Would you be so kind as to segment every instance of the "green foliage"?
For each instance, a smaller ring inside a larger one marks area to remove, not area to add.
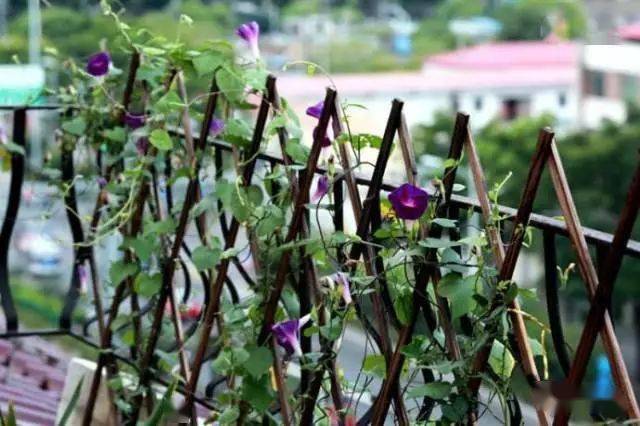
[[[156,374],[170,374],[177,361],[174,332],[183,320],[198,329],[198,306],[184,305],[180,315],[165,315],[166,299],[178,284],[174,272],[197,273],[205,285],[211,285],[232,259],[236,265],[251,260],[258,270],[238,298],[226,296],[225,287],[213,287],[205,321],[219,321],[216,334],[203,333],[201,350],[213,353],[212,372],[226,377],[226,387],[215,390],[216,419],[225,424],[239,420],[257,424],[278,402],[300,407],[297,394],[279,387],[283,380],[293,389],[297,383],[285,367],[294,360],[303,371],[314,374],[327,366],[348,323],[366,315],[367,307],[357,311],[351,304],[387,290],[384,308],[389,316],[407,327],[417,316],[415,295],[447,305],[455,328],[466,318],[474,326],[458,338],[443,335],[450,330],[443,322],[428,333],[420,333],[403,349],[408,358],[407,368],[429,368],[439,377],[432,383],[411,387],[410,396],[436,398],[441,408],[441,421],[460,421],[472,403],[466,390],[473,371],[469,368],[481,348],[497,347],[486,376],[502,395],[512,394],[511,381],[513,362],[508,335],[510,328],[506,306],[520,293],[516,283],[498,281],[484,232],[466,233],[466,222],[437,217],[435,200],[415,223],[394,217],[388,199],[381,202],[385,222],[372,239],[347,232],[327,232],[319,217],[336,213],[332,192],[328,192],[321,203],[300,202],[293,183],[310,156],[296,114],[285,100],[270,111],[263,135],[254,134],[255,96],[264,98],[267,69],[258,58],[236,57],[232,44],[218,40],[201,43],[183,38],[196,21],[182,16],[174,35],[161,35],[131,26],[105,2],[102,13],[111,18],[118,35],[109,41],[121,49],[125,58],[135,53],[142,60],[133,85],[127,85],[127,62],[96,79],[73,61],[64,62],[68,80],[58,92],[61,103],[75,108],[63,120],[62,146],[99,154],[110,181],[100,194],[100,222],[90,233],[93,245],[105,237],[121,239],[120,257],[109,265],[108,294],[119,294],[116,303],[132,297],[132,311],[120,311],[107,325],[126,347],[146,342],[137,370],[146,372],[146,360],[158,358]],[[231,146],[229,170],[224,170],[209,143],[195,144],[188,134],[198,135],[209,99],[216,99],[215,118],[225,121],[225,129],[215,138]],[[257,166],[250,180],[242,175],[256,154],[247,151],[251,141],[261,142],[260,152],[284,133],[291,136],[283,148],[296,164]],[[126,415],[141,407],[139,395],[154,392],[145,380],[133,380],[131,386],[112,381],[117,408]],[[341,137],[332,144],[347,144],[360,167],[360,150],[380,148],[380,136],[363,132]],[[367,244],[384,267],[384,275],[373,272],[357,259],[345,261],[335,254],[348,252],[356,244]],[[218,221],[222,214],[235,219],[228,232],[234,239],[241,228],[248,241],[245,247],[220,242]],[[375,352],[366,357],[361,368],[366,375],[384,378],[388,372],[384,355]],[[310,261],[322,275],[309,300],[303,300],[300,284],[311,280],[299,274]],[[177,382],[173,376],[170,386],[146,424],[159,424],[169,411],[168,402]],[[334,159],[321,154],[318,166],[326,171],[330,189],[343,176]],[[283,349],[263,345],[258,337],[273,324],[265,322],[265,313],[273,309],[274,321],[290,321],[269,330]],[[443,279],[430,286],[419,275],[425,266],[425,258],[442,271]],[[458,239],[422,236],[421,226],[465,233]],[[320,351],[300,354],[299,333],[311,340]],[[144,114],[144,124],[133,130],[124,113]],[[305,223],[306,235],[296,235],[290,227],[305,219],[306,213],[316,218]],[[460,360],[450,361],[451,338],[460,348]],[[139,153],[135,143],[146,136],[150,142],[147,152]],[[288,261],[294,282],[282,275],[281,262]],[[150,311],[136,310],[134,295],[150,306]],[[164,198],[170,186],[174,194],[172,209]],[[515,137],[491,128],[497,139]],[[218,87],[215,97],[202,88]],[[161,176],[170,164],[170,176]],[[210,177],[213,164],[217,176]]]
[[[501,37],[508,40],[539,40],[553,32],[562,38],[574,39],[585,35],[586,29],[586,18],[583,3],[576,0],[553,2],[545,0],[522,0],[524,1],[504,3],[496,12],[496,16],[503,25]]]
[[[13,403],[9,402],[6,416],[4,413],[0,412],[0,426],[17,426],[17,420]]]

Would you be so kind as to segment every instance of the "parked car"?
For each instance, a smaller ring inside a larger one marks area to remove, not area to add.
[[[49,234],[43,231],[28,230],[21,234],[17,237],[16,248],[22,260],[22,267],[29,273],[35,276],[42,277],[56,277],[60,275],[64,272],[63,263],[62,249],[59,243]]]

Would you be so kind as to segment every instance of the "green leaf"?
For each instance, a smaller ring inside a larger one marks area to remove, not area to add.
[[[84,376],[81,377],[73,391],[72,396],[69,402],[65,408],[63,414],[58,422],[58,426],[65,426],[70,418],[76,406],[80,396],[80,394],[84,380]]]
[[[509,378],[515,365],[515,361],[510,351],[502,343],[494,339],[489,360],[489,364],[494,372],[498,375],[504,378]]]
[[[224,66],[217,71],[216,78],[217,83],[221,91],[230,102],[234,104],[242,103],[244,99],[244,95],[245,83],[242,78],[228,67]]]
[[[231,143],[237,146],[241,147],[245,147],[249,146],[252,136],[252,131],[249,125],[243,120],[237,118],[233,118],[228,120],[225,124],[224,135],[226,140]]]
[[[357,150],[362,149],[367,147],[379,149],[383,140],[378,136],[370,134],[356,134],[351,137],[351,144],[353,148]],[[346,138],[340,138],[340,141],[343,142],[348,140],[348,135],[345,134]]]
[[[243,366],[251,376],[257,379],[268,373],[269,369],[273,362],[273,358],[271,352],[266,347],[250,346],[247,349],[249,357]]]
[[[8,405],[8,412],[6,418],[2,417],[3,425],[4,426],[17,426],[17,420],[15,412],[14,404],[10,401]]]
[[[172,232],[176,229],[176,224],[173,218],[169,218],[162,221],[156,222],[151,222],[146,224],[145,229],[145,235],[156,235],[167,234]]]
[[[245,71],[244,74],[245,79],[248,86],[255,90],[260,91],[264,90],[266,86],[266,80],[268,75],[268,71],[263,68],[260,67],[256,68],[251,68]]]
[[[393,302],[394,309],[396,312],[399,321],[404,325],[408,324],[410,320],[413,308],[412,303],[412,294],[409,292],[399,293],[394,299]]]
[[[279,114],[270,121],[265,130],[265,134],[271,136],[275,135],[280,128],[286,128],[288,121],[287,116],[283,114]]]
[[[149,139],[151,144],[155,146],[158,150],[164,151],[169,150],[173,148],[173,143],[171,138],[169,134],[166,130],[162,129],[156,129],[151,132]]]
[[[199,271],[206,270],[215,268],[218,263],[220,256],[222,252],[220,248],[212,248],[204,246],[199,246],[193,251],[192,256],[192,261]]]
[[[298,139],[292,139],[287,142],[285,150],[288,155],[292,158],[295,163],[304,164],[306,163],[309,153],[309,148],[304,145],[302,145]]]
[[[238,419],[240,415],[239,409],[236,405],[225,409],[216,420],[222,425],[228,425],[235,424],[236,420]]]
[[[121,337],[122,341],[126,346],[132,347],[136,344],[135,337],[135,333],[133,328],[129,328],[123,333]]]
[[[444,417],[451,422],[453,422],[456,424],[462,423],[468,411],[468,403],[466,399],[461,396],[457,396],[451,404],[445,405],[442,406],[442,412]]]
[[[78,116],[68,121],[62,122],[61,128],[68,133],[77,136],[82,136],[86,129],[86,123],[83,117]]]
[[[212,51],[210,52],[206,52],[196,57],[192,60],[194,67],[198,76],[201,76],[209,74],[213,74],[219,66],[225,62],[225,57],[219,52]]]
[[[418,336],[414,336],[412,342],[402,347],[401,352],[409,358],[418,359],[424,355],[429,343],[429,339],[425,336],[422,335]]]
[[[430,238],[426,238],[426,239],[419,241],[418,244],[424,247],[429,248],[435,248],[437,249],[442,248],[455,247],[463,244],[459,241],[454,241],[442,239]]]
[[[371,354],[366,357],[363,364],[363,370],[366,374],[376,376],[382,378],[386,377],[386,363],[383,355],[377,354]]]
[[[184,102],[180,98],[175,92],[172,91],[167,93],[162,97],[158,101],[155,105],[156,111],[163,114],[170,114],[170,113],[182,110],[185,106]]]
[[[134,251],[137,258],[144,262],[147,262],[156,248],[156,239],[150,236],[144,236],[146,237],[130,238],[131,237],[126,238],[124,242],[123,247],[130,248]]]
[[[144,426],[157,426],[165,423],[161,423],[166,414],[170,412],[172,409],[171,399],[175,390],[177,386],[177,381],[174,380],[168,387],[160,402],[156,406],[153,412],[149,418],[144,424]]]
[[[271,391],[269,375],[264,375],[261,379],[256,379],[251,376],[244,376],[242,384],[242,398],[248,402],[250,406],[260,413],[264,412],[270,405],[274,398]]]
[[[434,399],[444,399],[450,395],[453,388],[451,384],[446,382],[433,382],[418,386],[411,389],[407,392],[407,397],[412,398],[417,398],[425,396]]]
[[[125,263],[122,259],[112,263],[109,272],[109,276],[112,284],[117,285],[123,281],[124,279],[137,273],[138,269],[137,265],[132,263]]]
[[[145,297],[150,297],[158,293],[162,285],[162,279],[161,274],[157,273],[152,275],[146,274],[139,274],[136,278],[134,285],[134,291],[138,294]]]
[[[263,214],[256,227],[256,231],[259,236],[266,236],[281,228],[285,226],[285,216],[283,210],[277,206],[273,205],[268,205],[264,207]]]
[[[214,371],[219,374],[225,375],[232,371],[234,365],[233,360],[233,356],[230,348],[223,349],[212,363],[211,366]]]
[[[444,228],[455,228],[456,226],[456,221],[454,220],[443,218],[436,218],[432,220],[432,224],[436,224]]]
[[[24,147],[15,143],[11,141],[7,141],[1,146],[4,148],[9,152],[13,154],[16,154],[24,156],[26,152]]]
[[[448,299],[451,305],[451,311],[453,318],[457,318],[472,311],[476,306],[476,302],[473,296],[475,292],[475,284],[476,276],[471,276],[464,279],[460,273],[449,273],[441,279],[437,286],[437,291],[439,295]]]
[[[105,130],[104,133],[105,138],[115,142],[124,143],[126,140],[126,133],[124,128],[122,127],[116,127],[114,128]]]

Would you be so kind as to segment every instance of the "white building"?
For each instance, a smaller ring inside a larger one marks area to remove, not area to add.
[[[579,48],[575,43],[548,41],[525,41],[483,44],[433,56],[426,59],[422,71],[366,74],[354,74],[311,77],[297,74],[285,74],[280,77],[280,90],[298,112],[303,113],[305,107],[323,98],[325,87],[334,83],[343,101],[362,105],[368,109],[352,108],[350,120],[354,131],[382,133],[392,99],[397,97],[405,101],[405,113],[410,126],[432,122],[437,111],[465,111],[471,115],[471,125],[476,128],[482,127],[494,119],[510,120],[519,116],[535,116],[548,112],[557,117],[561,128],[573,127],[577,122],[579,86]],[[314,121],[305,121],[310,127]]]
[[[591,128],[599,126],[604,119],[622,122],[627,118],[627,102],[640,102],[640,23],[620,28],[617,33],[621,43],[613,45],[585,45],[582,52],[582,91],[581,114],[584,126]]]

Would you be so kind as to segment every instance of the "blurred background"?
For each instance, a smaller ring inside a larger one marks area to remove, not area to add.
[[[559,147],[583,224],[607,232],[613,232],[637,156],[640,138],[640,6],[638,0],[401,0],[267,0],[257,1],[193,0],[123,0],[113,5],[125,8],[125,21],[172,38],[180,32],[181,39],[197,44],[220,36],[240,45],[233,32],[238,24],[254,19],[261,25],[261,56],[271,70],[278,70],[280,90],[302,117],[306,107],[319,101],[327,84],[335,84],[344,102],[366,107],[349,109],[352,130],[382,134],[392,98],[405,100],[405,110],[425,183],[438,168],[447,149],[456,111],[467,111],[490,186],[501,181],[512,171],[499,202],[516,207],[539,129],[547,124],[557,131]],[[45,89],[54,89],[62,77],[57,72],[58,61],[70,56],[82,62],[102,46],[107,48],[116,31],[95,0],[0,0],[0,105],[42,104],[51,102]],[[67,289],[72,255],[66,219],[56,191],[45,184],[49,167],[54,167],[47,157],[57,119],[56,112],[30,112],[28,116],[28,175],[10,263],[23,320],[32,325],[55,323],[58,307],[42,290],[62,295]],[[640,377],[640,260],[627,258],[617,286],[613,314],[628,367],[637,382]],[[576,343],[588,305],[583,285],[573,273],[561,289],[562,305],[570,347]],[[518,281],[523,285],[542,289],[543,271],[540,234],[534,234],[533,243],[518,266]],[[534,211],[550,216],[560,215],[550,181],[545,175]],[[560,270],[575,261],[567,240],[558,242]],[[400,183],[404,168],[395,160],[385,178]],[[547,321],[543,303],[528,301],[526,307],[543,321]],[[4,204],[8,191],[8,172],[0,173],[0,204]],[[126,54],[112,50],[115,66],[126,68]],[[178,27],[181,13],[192,17],[192,27]],[[319,65],[312,76],[298,61],[309,61]],[[92,198],[81,190],[80,204],[89,211]],[[2,124],[10,136],[11,121],[6,116]],[[99,248],[113,254],[117,243]],[[310,134],[313,121],[301,117]]]

